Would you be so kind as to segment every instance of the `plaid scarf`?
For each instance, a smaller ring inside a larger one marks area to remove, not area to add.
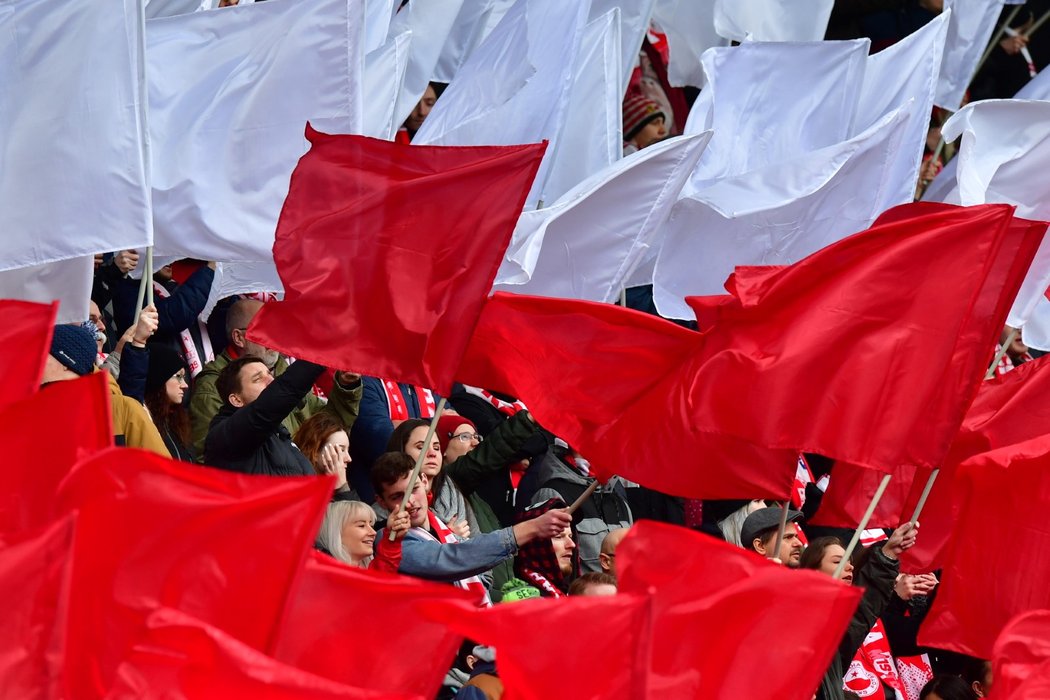
[[[423,528],[413,528],[416,533],[426,539],[453,546],[459,543],[458,537],[429,509],[427,513],[429,523],[435,534]],[[491,607],[492,604],[484,584],[478,576],[472,576],[453,582],[456,586],[473,593],[479,598],[479,607]]]

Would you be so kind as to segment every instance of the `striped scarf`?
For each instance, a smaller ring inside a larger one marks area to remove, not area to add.
[[[428,510],[427,514],[430,525],[436,535],[422,528],[412,528],[416,533],[425,539],[439,542],[445,545],[455,546],[459,541],[455,534],[439,519],[433,511]],[[484,584],[478,576],[472,576],[453,582],[456,586],[473,593],[480,599],[479,607],[491,607],[492,604]]]

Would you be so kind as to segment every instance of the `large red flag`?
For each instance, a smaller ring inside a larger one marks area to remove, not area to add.
[[[702,332],[687,336],[636,319],[629,311],[575,301],[495,295],[483,312],[457,377],[466,383],[504,391],[522,399],[544,425],[570,442],[604,475],[616,473],[653,488],[678,495],[708,498],[785,497],[790,490],[799,450],[890,472],[902,464],[931,468],[941,462],[977,389],[1009,307],[1047,226],[1013,218],[1010,206],[923,206],[894,209],[892,220],[840,241],[791,266],[780,268],[739,268],[727,283],[730,295],[691,299]],[[665,348],[686,359],[673,369],[664,361],[646,378],[635,363]],[[655,342],[651,351],[624,352],[621,347]]]
[[[286,292],[284,301],[266,305],[251,323],[248,337],[267,346],[329,366],[449,391],[455,370],[499,266],[547,144],[471,147],[410,146],[359,136],[332,136],[306,127],[312,147],[295,168],[277,229],[273,255]]]
[[[951,536],[938,594],[919,635],[919,643],[990,659],[994,640],[1012,617],[1026,611],[1050,607],[1050,521],[1046,516],[1046,504],[1050,502],[1050,434],[1032,440],[978,455],[962,463],[957,470],[955,489],[958,506],[958,523]]]
[[[43,531],[37,531],[0,549],[0,598],[3,602],[3,622],[0,626],[0,692],[4,697],[30,699],[57,699],[67,697],[61,688],[62,663],[65,651],[66,623],[69,599],[72,543],[74,534],[74,516],[55,521]]]
[[[4,445],[5,463],[0,473],[0,543],[9,535],[42,526],[50,521],[58,485],[77,462],[113,444],[107,375],[101,371],[75,380],[52,383],[34,395],[0,410],[0,444]]]
[[[637,523],[615,551],[621,593],[652,594],[648,697],[765,698],[810,700],[838,648],[862,594],[860,590],[816,572],[789,569],[708,536],[670,525],[646,521]]]
[[[107,698],[111,700],[138,700],[142,698],[163,698],[167,700],[225,700],[237,698],[262,700],[423,700],[423,696],[398,694],[343,685],[283,664],[248,646],[215,627],[176,610],[160,608],[149,616],[142,636],[118,669],[115,684]],[[349,666],[356,664],[355,655],[367,639],[366,635],[344,630],[344,662]]]
[[[642,662],[648,641],[649,596],[617,595],[613,596],[582,596],[559,599],[535,599],[481,610],[471,603],[428,603],[423,606],[426,615],[481,643],[495,648],[497,670],[505,689],[504,700],[550,700],[554,698],[575,698],[593,700],[628,698],[643,700],[646,696],[646,674]]]
[[[1045,700],[1050,697],[1050,610],[1035,610],[1017,616],[1006,625],[994,644],[992,657],[993,669],[992,700]]]
[[[50,343],[58,307],[58,303],[44,304],[12,300],[0,300],[0,318],[4,318],[0,330],[0,407],[29,397],[39,389],[47,356],[50,350]]]
[[[446,626],[420,618],[419,605],[425,601],[463,601],[470,605],[475,604],[473,596],[455,587],[421,581],[412,578],[350,568],[324,555],[316,553],[308,559],[288,606],[277,637],[275,658],[292,666],[339,682],[396,693],[416,694],[429,698],[436,695],[462,641],[462,637]],[[348,642],[348,635],[358,631],[358,643]],[[410,653],[407,641],[413,650],[426,653]]]
[[[164,605],[198,617],[262,651],[270,651],[286,599],[314,539],[332,488],[332,479],[257,477],[176,462],[145,451],[112,447],[77,465],[60,487],[56,500],[56,513],[79,512],[74,557],[74,590],[70,618],[70,697],[103,697],[118,665],[133,642],[138,629],[150,610]]]

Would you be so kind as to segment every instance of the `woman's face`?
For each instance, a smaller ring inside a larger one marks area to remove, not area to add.
[[[341,533],[341,540],[353,563],[359,564],[366,558],[372,556],[376,532],[372,525],[372,519],[368,513],[363,512],[349,517],[344,523]]]
[[[170,402],[174,404],[181,404],[188,385],[186,381],[186,370],[180,370],[165,382],[165,393]]]
[[[480,441],[476,436],[475,428],[472,425],[464,423],[456,427],[452,435],[447,449],[444,456],[446,463],[450,464],[454,462],[462,456],[472,450],[478,445]]]
[[[441,471],[442,461],[440,449],[440,442],[435,434],[426,452],[422,466],[422,473],[428,475],[428,481],[432,483],[434,477]],[[424,451],[424,443],[429,426],[419,426],[412,430],[405,448],[405,453],[414,460],[418,459],[420,453]]]
[[[820,571],[828,575],[833,575],[837,567],[841,561],[845,553],[844,548],[836,544],[832,544],[825,548],[823,554],[820,564]],[[840,578],[847,583],[852,583],[854,566],[850,563],[847,563]]]

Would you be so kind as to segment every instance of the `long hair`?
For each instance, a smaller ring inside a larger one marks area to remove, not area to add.
[[[337,501],[329,504],[316,539],[316,546],[327,551],[336,559],[348,565],[366,568],[372,557],[366,557],[362,562],[355,564],[352,560],[342,541],[342,529],[348,520],[364,516],[374,525],[376,518],[375,512],[366,504],[360,501]]]
[[[320,457],[323,446],[330,436],[340,431],[346,431],[343,423],[332,414],[325,410],[315,414],[301,424],[294,436],[293,440],[303,454],[310,462],[317,474],[323,475],[323,469],[320,464]]]
[[[824,536],[816,538],[810,542],[800,557],[799,568],[808,569],[819,570],[826,550],[829,546],[837,545],[845,549],[845,545],[838,537],[830,536]]]
[[[173,403],[167,395],[165,385],[161,386],[145,393],[144,398],[144,403],[153,422],[162,436],[169,433],[182,446],[192,445],[189,412],[180,404]]]
[[[387,446],[387,451],[406,453],[411,433],[418,427],[429,427],[429,421],[421,419],[408,419],[399,424],[392,434]],[[430,480],[430,492],[436,497],[442,490],[446,475],[443,463],[443,455],[441,455],[442,463],[437,474]]]

